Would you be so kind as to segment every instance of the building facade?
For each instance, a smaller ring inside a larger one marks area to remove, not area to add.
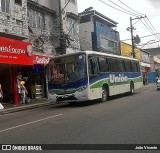
[[[144,50],[150,53],[151,68],[151,72],[153,73],[150,74],[152,79],[152,82],[155,82],[157,77],[160,77],[160,48],[159,47],[155,48],[149,48]]]
[[[91,50],[115,54],[119,55],[120,53],[120,41],[119,32],[113,29],[117,26],[118,23],[112,20],[100,13],[95,10],[89,10],[87,9],[81,13],[79,13],[80,18],[80,42],[81,50]]]
[[[122,56],[133,57],[132,52],[132,45],[122,42],[120,42],[120,51]],[[135,58],[139,60],[140,62],[141,56],[140,49],[136,48],[134,48],[135,54]]]
[[[56,12],[34,1],[28,0],[1,0],[0,3],[0,43],[0,82],[1,82],[4,95],[3,102],[12,102],[16,104],[20,102],[19,100],[17,86],[19,74],[22,74],[22,78],[26,83],[26,87],[29,93],[28,96],[31,98],[41,98],[46,97],[46,92],[45,73],[44,64],[48,63],[49,59],[55,55],[55,47],[56,38],[54,33],[54,29],[51,28],[54,22]],[[36,90],[40,91],[36,94]],[[40,89],[36,89],[37,86]]]
[[[57,55],[60,54],[70,53],[80,51],[79,36],[79,18],[78,13],[77,0],[39,0],[39,3],[45,6],[55,10],[58,16],[57,21],[56,19],[57,26],[60,31],[60,36],[59,40],[60,44],[59,47],[56,48],[57,54]]]
[[[0,43],[0,82],[1,82],[4,95],[3,101],[8,102],[13,102],[17,104],[18,103],[17,86],[17,77],[19,68],[23,67],[27,67],[32,65],[33,61],[28,54],[27,48],[31,48],[31,43],[25,42],[28,38],[28,31],[27,10],[27,1],[25,0],[14,1],[6,0],[1,0],[0,3]]]
[[[140,62],[141,70],[143,77],[143,83],[145,86],[148,82],[152,82],[148,80],[152,80],[151,79],[150,71],[151,69],[150,55],[147,51],[143,50],[140,49],[135,47],[134,50],[136,60],[137,58]],[[122,42],[120,43],[121,45],[121,54],[122,56],[133,57],[132,49],[132,45]]]
[[[144,50],[148,52],[149,52],[152,60],[153,61],[152,64],[152,70],[154,71],[155,70],[159,70],[160,72],[160,48],[159,47],[157,48],[149,48]]]

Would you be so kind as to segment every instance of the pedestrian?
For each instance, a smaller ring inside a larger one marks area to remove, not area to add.
[[[28,92],[24,84],[25,84],[25,81],[22,81],[20,82],[21,86],[21,101],[24,105],[26,100],[26,94],[27,96]]]
[[[1,102],[3,98],[3,93],[1,83],[0,86],[0,110],[4,109],[3,104],[2,106]]]
[[[20,83],[22,79],[22,74],[20,72],[17,77],[17,89],[18,99],[19,103],[22,103],[21,99],[22,101],[21,94],[21,83]]]
[[[2,101],[3,97],[2,85],[0,83],[0,103]]]

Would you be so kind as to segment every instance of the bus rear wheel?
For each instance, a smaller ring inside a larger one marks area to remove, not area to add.
[[[102,93],[101,102],[106,102],[108,99],[108,93],[106,88],[104,87],[102,87]]]

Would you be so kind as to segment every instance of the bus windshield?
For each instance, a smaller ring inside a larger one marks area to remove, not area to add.
[[[49,83],[56,84],[60,84],[76,82],[81,80],[85,78],[86,76],[86,64],[85,55],[83,54],[76,54],[78,55],[73,55],[57,58],[51,60],[48,66],[49,73],[48,75],[48,79]]]

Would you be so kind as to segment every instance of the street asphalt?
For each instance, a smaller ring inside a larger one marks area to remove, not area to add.
[[[155,85],[152,84],[144,87],[136,91],[136,94],[131,96],[127,95],[116,96],[111,98],[108,102],[102,103],[96,102],[89,102],[81,103],[74,105],[63,104],[55,105],[49,105],[32,109],[6,114],[0,115],[0,140],[1,144],[159,144],[160,140],[160,95],[158,90],[157,92]],[[74,151],[50,151],[53,152],[65,152],[63,153],[73,152],[77,153],[82,152],[93,152],[104,153],[108,152],[117,153],[121,153],[140,152],[138,151],[109,151],[105,150],[95,151],[81,151],[76,150]],[[153,152],[160,152],[158,151],[139,151],[144,153]],[[42,152],[48,152],[47,150]]]

